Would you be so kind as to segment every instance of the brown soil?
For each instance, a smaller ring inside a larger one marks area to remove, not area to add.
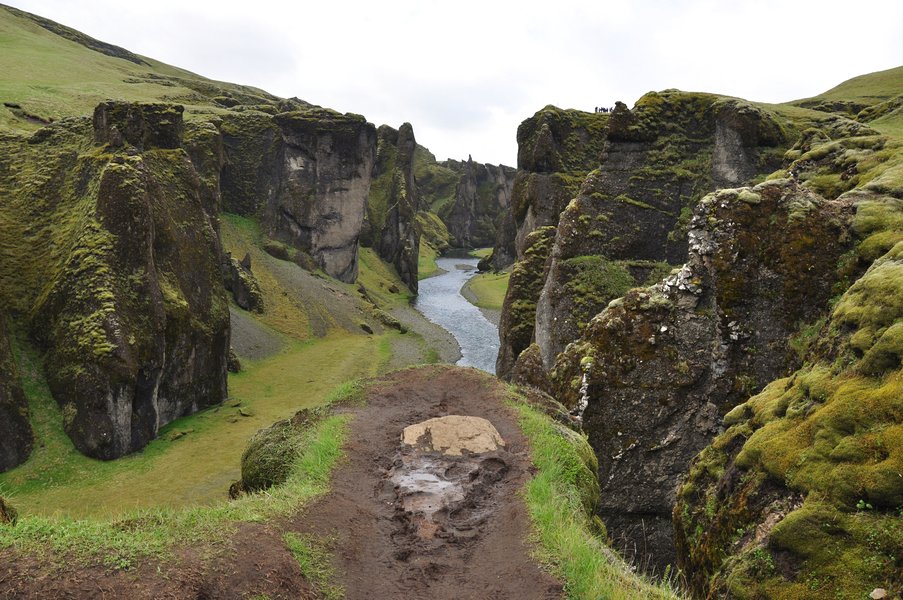
[[[0,553],[0,598],[124,598],[233,599],[257,597],[302,599],[319,597],[281,540],[287,530],[327,539],[335,555],[336,584],[343,585],[348,600],[409,598],[450,599],[547,599],[563,597],[562,586],[529,558],[529,517],[518,493],[533,471],[527,443],[509,409],[500,401],[506,389],[499,381],[473,369],[437,366],[392,373],[371,386],[365,408],[346,409],[355,413],[346,447],[347,458],[334,474],[332,492],[296,515],[276,524],[242,524],[223,547],[189,547],[175,560],[164,563],[147,563],[126,572],[102,566],[80,567],[51,556],[22,556],[9,549]],[[414,449],[400,445],[401,431],[408,425],[446,414],[478,416],[489,420],[505,440],[506,447],[486,454],[451,457],[415,454]],[[406,465],[425,463],[438,475],[456,483],[463,492],[437,509],[422,512],[423,497],[391,482]]]

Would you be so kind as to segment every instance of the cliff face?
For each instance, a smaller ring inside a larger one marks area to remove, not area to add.
[[[465,248],[472,248],[492,246],[495,241],[502,216],[507,213],[511,200],[511,196],[516,170],[510,167],[476,163],[469,157],[466,162],[448,160],[441,164],[461,175],[456,187],[453,202],[440,214],[452,237],[454,246]]]
[[[504,378],[510,373],[518,356],[532,341],[536,306],[544,281],[545,266],[551,249],[551,243],[544,243],[541,251],[533,250],[527,259],[527,252],[537,243],[530,233],[544,229],[543,239],[547,239],[550,230],[544,228],[557,226],[560,213],[576,193],[585,175],[598,164],[605,141],[604,129],[609,115],[562,110],[548,106],[520,125],[517,132],[518,148],[518,168],[513,185],[511,209],[508,217],[502,218],[492,256],[492,266],[497,269],[504,268],[509,257],[516,257],[515,269],[520,271],[516,284],[513,270],[503,309],[499,331],[501,344],[495,372]]]
[[[104,103],[95,110],[93,127],[85,119],[69,119],[36,132],[27,142],[16,137],[3,140],[16,152],[4,166],[4,183],[13,192],[7,210],[16,211],[20,223],[4,225],[11,244],[5,247],[3,287],[17,313],[30,315],[30,333],[46,351],[45,371],[52,394],[62,408],[65,429],[79,450],[93,457],[108,459],[143,448],[163,425],[180,416],[223,401],[226,394],[226,362],[229,334],[229,319],[221,273],[216,214],[216,192],[204,185],[183,144],[186,132],[179,106]],[[200,144],[202,132],[191,140]]]
[[[839,281],[838,260],[851,246],[851,203],[825,201],[791,180],[778,180],[750,188],[720,191],[701,201],[690,224],[690,260],[678,271],[652,287],[631,291],[594,317],[581,338],[558,357],[551,379],[555,396],[574,404],[588,403],[583,414],[585,426],[600,462],[604,490],[599,510],[617,547],[660,569],[675,562],[671,532],[671,515],[675,500],[674,491],[693,456],[707,445],[718,431],[721,416],[763,384],[791,371],[798,358],[787,348],[786,341],[802,323],[811,322],[824,313],[835,282]]]
[[[631,287],[654,281],[686,257],[686,229],[693,207],[705,193],[720,186],[740,184],[755,174],[771,172],[779,163],[786,134],[771,114],[741,101],[672,90],[644,95],[631,110],[619,102],[611,114],[590,114],[547,107],[519,127],[519,168],[514,191],[514,240],[500,238],[496,248],[501,256],[512,243],[518,258],[523,257],[525,236],[538,226],[558,226],[556,239],[542,273],[533,274],[544,282],[537,297],[512,299],[537,304],[534,322],[518,325],[535,328],[535,337],[546,369],[551,368],[557,354],[576,338],[591,317]],[[498,372],[504,376],[514,367],[512,356],[499,361]],[[499,331],[504,343],[508,331]]]
[[[17,366],[10,347],[10,343],[4,322],[0,318],[0,472],[5,471],[25,461],[28,457],[33,445],[33,435],[28,418],[28,405],[22,389]]]
[[[394,265],[399,275],[412,292],[417,293],[420,235],[415,225],[415,217],[420,208],[420,199],[418,185],[414,175],[414,153],[417,146],[412,126],[406,122],[397,130],[385,125],[378,129],[378,141],[373,183],[370,190],[361,238],[361,244],[375,248],[380,257]]]
[[[846,276],[835,290],[845,290],[824,317],[807,322],[790,341],[803,360],[801,368],[775,381],[725,415],[724,431],[696,457],[678,494],[673,516],[678,560],[698,596],[725,598],[770,597],[802,597],[820,599],[869,595],[875,587],[897,592],[903,585],[900,564],[903,536],[899,508],[903,502],[900,400],[903,396],[903,261],[903,146],[860,125],[848,124],[804,136],[788,156],[795,159],[786,171],[810,188],[853,207],[854,248],[839,263]]]
[[[267,236],[308,253],[325,272],[343,281],[353,282],[357,273],[357,248],[376,155],[376,129],[360,115],[343,115],[327,109],[308,107],[271,116],[259,113],[234,113],[225,117],[222,126],[226,162],[222,175],[223,210],[258,217]]]

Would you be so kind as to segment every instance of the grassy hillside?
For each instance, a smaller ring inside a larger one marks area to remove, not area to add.
[[[188,118],[201,114],[220,112],[233,103],[250,104],[273,102],[279,99],[256,88],[213,81],[187,71],[101,43],[75,31],[0,4],[0,99],[0,129],[21,132],[33,131],[49,121],[68,116],[90,114],[97,104],[106,99],[125,99],[135,101],[166,101],[184,104]],[[66,35],[55,34],[48,27]],[[112,56],[113,52],[129,58]]]
[[[859,101],[868,104],[876,104],[886,101],[903,93],[903,65],[887,70],[861,75],[848,80],[824,92],[813,97],[792,102],[792,104],[800,104],[809,100],[826,100]]]

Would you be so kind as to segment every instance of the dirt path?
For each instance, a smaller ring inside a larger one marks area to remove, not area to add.
[[[529,518],[518,493],[528,478],[532,467],[526,441],[508,410],[498,398],[504,388],[488,376],[471,369],[455,369],[439,366],[391,375],[370,392],[366,407],[355,417],[347,446],[348,460],[335,475],[332,492],[297,518],[293,524],[298,531],[335,539],[336,568],[348,599],[417,598],[444,599],[561,598],[562,586],[543,571],[530,559],[525,541],[529,528]],[[471,460],[451,460],[445,475],[450,477],[455,469],[465,469],[472,484],[461,500],[437,514],[431,527],[422,527],[417,514],[404,510],[404,498],[387,478],[402,460],[399,437],[404,427],[430,418],[450,414],[476,416],[490,420],[506,442],[506,448]]]
[[[377,600],[401,598],[440,600],[558,599],[563,595],[562,586],[530,559],[528,546],[529,518],[518,492],[531,475],[532,466],[526,441],[510,411],[500,402],[505,390],[503,383],[477,370],[440,365],[388,374],[371,387],[364,407],[347,409],[355,414],[346,443],[346,459],[334,473],[331,493],[295,515],[277,522],[240,524],[229,540],[213,547],[192,545],[179,551],[177,559],[159,564],[151,560],[129,571],[113,570],[106,566],[82,567],[59,557],[18,555],[14,550],[0,550],[0,598],[172,598],[177,599],[320,598],[283,541],[285,533],[294,532],[331,541],[338,581],[349,600]],[[399,436],[405,427],[447,414],[487,418],[505,441],[505,447],[479,454],[450,457],[402,446]],[[450,481],[460,492],[444,505],[423,511],[425,496],[416,491],[406,494],[391,481],[412,461],[424,461],[440,481]]]

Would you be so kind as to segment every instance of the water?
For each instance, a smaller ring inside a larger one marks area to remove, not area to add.
[[[456,363],[461,366],[471,366],[494,374],[496,358],[499,350],[498,329],[482,313],[479,309],[465,299],[460,292],[463,285],[477,273],[476,269],[478,258],[438,258],[437,263],[446,273],[420,281],[418,296],[414,306],[429,320],[441,326],[452,334],[461,348],[462,358]]]

